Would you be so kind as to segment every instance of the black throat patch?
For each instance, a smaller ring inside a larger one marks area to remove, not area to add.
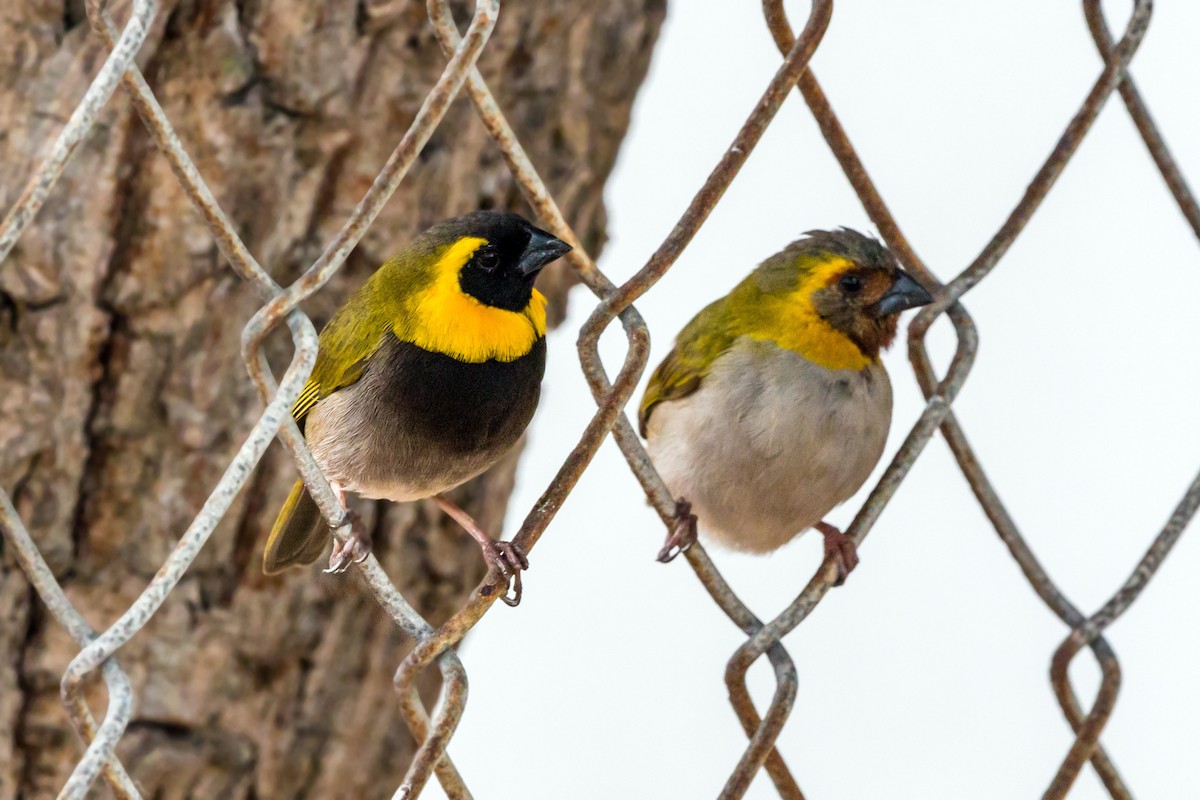
[[[469,265],[459,273],[459,286],[464,293],[473,297],[485,305],[510,311],[521,312],[527,307],[532,296],[535,275],[527,277],[508,270],[486,273]]]
[[[538,403],[545,366],[546,346],[544,338],[539,338],[528,354],[508,363],[492,360],[479,363],[465,363],[443,354],[431,352],[390,336],[387,357],[378,366],[387,372],[382,384],[390,388],[387,396],[379,401],[393,406],[398,418],[417,433],[453,452],[468,453],[490,448],[507,448],[516,442],[530,421]]]

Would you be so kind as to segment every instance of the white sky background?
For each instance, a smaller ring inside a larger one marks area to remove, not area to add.
[[[1128,575],[1200,466],[1200,251],[1115,94],[1049,197],[991,277],[965,299],[982,336],[978,361],[955,408],[995,486],[1055,581],[1086,614],[1098,608]],[[1049,659],[1068,631],[1034,594],[981,512],[941,438],[935,437],[866,540],[859,569],[785,641],[800,671],[799,700],[778,744],[802,787],[813,798],[1034,798],[1045,790],[1072,741],[1048,682]],[[715,797],[746,745],[722,684],[725,662],[744,638],[714,605],[682,558],[666,567],[653,560],[665,532],[609,439],[535,551],[519,609],[496,607],[463,646],[472,695],[451,752],[476,797],[532,800]],[[945,280],[966,266],[1001,224],[1098,76],[1101,65],[1077,2],[950,3],[840,2],[813,67],[873,178],[920,256]],[[620,282],[645,263],[730,142],[781,62],[756,3],[674,1],[607,196],[612,234],[600,266]],[[874,231],[798,94],[792,94],[712,216],[669,274],[638,305],[653,332],[652,368],[693,313],[805,229],[843,225]],[[1143,597],[1108,633],[1123,666],[1123,690],[1102,740],[1138,798],[1183,798],[1200,786],[1200,588],[1200,531],[1188,531]],[[1185,174],[1200,188],[1200,3],[1160,2],[1132,71]],[[594,407],[577,363],[574,339],[595,301],[582,287],[572,296],[571,317],[551,338],[548,377],[504,535],[509,538],[577,439]],[[765,559],[709,550],[734,590],[762,617],[772,617],[798,593],[820,561],[820,536],[808,535]],[[896,390],[894,425],[880,473],[923,407],[902,337],[886,359]],[[1081,693],[1091,698],[1099,671],[1086,650],[1072,669]],[[750,673],[756,701],[764,708],[774,685],[765,660]],[[943,321],[930,338],[938,365],[946,365],[954,339]],[[1107,797],[1088,766],[1072,799]],[[875,479],[829,519],[847,525]],[[603,352],[614,373],[624,351],[623,338],[612,333]],[[1109,3],[1113,27],[1124,26],[1129,3]],[[776,797],[764,774],[748,797]],[[789,5],[798,26],[808,6]]]

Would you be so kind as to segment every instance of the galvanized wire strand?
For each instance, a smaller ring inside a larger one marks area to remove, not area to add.
[[[42,162],[34,171],[18,199],[0,223],[0,264],[6,259],[21,235],[42,207],[71,157],[93,126],[100,111],[111,97],[122,74],[133,60],[145,39],[156,10],[154,0],[135,0],[129,20],[115,42],[113,49]],[[115,662],[103,670],[109,697],[105,718],[99,727],[83,702],[67,703],[68,718],[92,756],[79,764],[59,797],[81,797],[102,770],[117,797],[139,797],[138,792],[112,751],[119,733],[114,738],[113,731],[122,730],[132,711],[132,691],[127,677]],[[96,636],[72,607],[20,521],[6,493],[0,488],[0,506],[4,519],[3,529],[18,556],[18,562],[55,617],[82,646]]]
[[[364,580],[384,610],[405,633],[417,641],[433,635],[434,629],[411,607],[394,586],[372,554],[359,567]],[[445,695],[461,707],[465,705],[468,683],[465,669],[456,652],[451,650],[440,655],[437,660]],[[422,742],[429,734],[432,724],[414,686],[401,693],[401,712],[407,725],[418,743]],[[433,771],[449,800],[472,800],[472,795],[444,748],[433,767]],[[401,796],[399,788],[396,795]]]
[[[1125,69],[1143,39],[1152,11],[1152,0],[1135,0],[1134,8],[1124,34],[1106,59],[1104,70],[1096,81],[1080,109],[1072,119],[1049,157],[1035,175],[1020,201],[996,233],[973,262],[950,282],[941,296],[918,313],[910,329],[910,336],[923,337],[933,322],[948,306],[984,279],[997,264],[1026,225],[1075,152],[1105,103],[1122,78]]]
[[[1167,522],[1124,584],[1102,608],[1073,630],[1056,651],[1052,660],[1051,681],[1061,706],[1068,717],[1079,713],[1068,673],[1070,663],[1079,651],[1122,615],[1146,588],[1200,506],[1200,473],[1192,482]],[[1076,739],[1045,796],[1050,799],[1064,796],[1094,749],[1100,734],[1115,705],[1118,683],[1108,693],[1103,686],[1089,714],[1076,725]]]
[[[193,521],[151,581],[132,605],[106,630],[85,646],[69,665],[62,679],[62,694],[66,704],[83,704],[82,687],[88,675],[99,667],[145,625],[161,606],[182,577],[229,507],[272,440],[299,393],[295,375],[310,372],[316,357],[316,348],[299,350],[285,377],[285,384],[253,427],[233,460]],[[132,714],[131,702],[111,725],[106,721],[78,764],[61,797],[82,798],[87,792],[102,764],[108,760]]]
[[[1115,705],[1119,674],[1111,688],[1102,686],[1092,707],[1085,718],[1069,679],[1069,665],[1081,648],[1104,641],[1100,634],[1132,604],[1151,579],[1195,513],[1200,502],[1200,480],[1198,476],[1125,585],[1095,614],[1085,620],[1078,613],[1070,622],[1074,629],[1055,653],[1051,665],[1051,682],[1063,712],[1076,735],[1076,739],[1046,794],[1046,798],[1060,798],[1067,794],[1089,753],[1099,752],[1098,739]],[[1200,238],[1200,208],[1143,101],[1130,74],[1126,71],[1118,90],[1147,148],[1185,219],[1196,235]],[[1084,0],[1085,16],[1101,56],[1107,60],[1112,57],[1113,43],[1098,0]],[[1114,797],[1129,797],[1128,792],[1119,796],[1109,788]]]
[[[465,81],[468,73],[479,57],[496,23],[500,4],[499,0],[476,0],[475,13],[466,35],[435,85],[426,96],[412,123],[353,212],[313,265],[280,295],[274,298],[250,319],[243,334],[243,352],[249,354],[256,352],[281,317],[325,284],[344,261],[386,204],[427,142]]]
[[[135,64],[131,63],[122,77],[133,104],[189,199],[202,216],[220,253],[242,279],[250,283],[264,300],[270,300],[283,290],[260,265],[246,246],[188,155],[160,105]],[[115,26],[105,7],[107,0],[87,0],[86,8],[89,21],[93,29],[111,48],[114,44]],[[299,312],[292,311],[286,317],[297,349],[316,347],[315,334]],[[260,360],[249,370],[265,403],[275,394],[275,384],[263,377],[270,372],[264,360]],[[295,447],[298,441],[303,452],[301,470],[311,476],[317,472],[315,463],[303,447],[298,429],[293,439],[285,429],[285,441]]]
[[[0,528],[11,545],[18,564],[51,614],[77,643],[84,646],[95,637],[95,632],[69,601],[23,524],[7,495],[0,490]],[[129,678],[113,658],[104,665],[103,676],[110,701],[108,714],[114,714],[131,702],[132,692]],[[140,794],[118,759],[114,755],[103,765],[103,774],[115,796],[121,800],[140,799]],[[97,725],[86,705],[78,719],[72,712],[72,723],[86,745],[95,739]]]
[[[481,121],[500,151],[510,172],[538,217],[551,233],[570,244],[573,249],[564,258],[579,274],[582,281],[599,296],[615,287],[599,270],[568,223],[532,163],[476,66],[468,72],[467,91]],[[458,32],[448,0],[428,0],[427,9],[443,52],[449,57],[461,46],[462,38]]]
[[[20,236],[39,211],[78,145],[91,130],[99,112],[112,96],[122,75],[133,60],[145,39],[156,10],[156,0],[134,0],[130,18],[109,55],[52,146],[47,156],[34,172],[23,191],[0,225],[0,262],[4,261]]]
[[[697,541],[685,551],[684,556],[703,586],[724,613],[749,637],[760,631],[764,623],[750,612],[724,580],[702,546]],[[798,690],[798,674],[793,660],[779,641],[768,647],[767,655],[773,669],[777,686],[767,713],[777,709],[785,709],[789,712],[795,701]],[[763,766],[782,800],[804,800],[804,796],[782,755],[772,742]],[[749,694],[727,685],[730,702],[747,737],[751,739],[763,722]]]
[[[1196,236],[1200,239],[1200,206],[1170,152],[1135,84],[1131,74],[1126,71],[1118,90],[1149,152],[1181,211]],[[1113,42],[1103,11],[1100,0],[1084,0],[1084,11],[1088,25],[1101,56],[1106,61],[1110,59]]]

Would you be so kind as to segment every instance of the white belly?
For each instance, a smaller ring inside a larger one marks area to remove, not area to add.
[[[772,344],[742,338],[717,361],[697,392],[683,399],[665,402],[653,409],[647,428],[648,452],[673,495],[691,501],[701,535],[739,550],[759,552],[774,550],[814,524],[861,488],[882,454],[890,424],[892,397],[887,373],[879,363],[860,371],[830,370]]]

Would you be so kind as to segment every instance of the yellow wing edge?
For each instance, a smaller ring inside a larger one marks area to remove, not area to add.
[[[293,418],[298,422],[321,400],[320,385],[317,381],[310,379],[305,385],[296,400],[291,410]]]

